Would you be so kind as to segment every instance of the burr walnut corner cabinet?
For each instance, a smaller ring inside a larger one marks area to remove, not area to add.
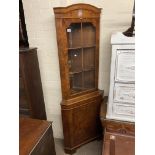
[[[75,152],[76,148],[96,138],[101,134],[101,130],[99,117],[100,105],[102,101],[103,95],[103,91],[98,91],[98,77],[99,55],[99,31],[100,15],[101,9],[95,7],[91,5],[85,4],[76,4],[66,7],[60,7],[54,8],[56,27],[58,49],[60,69],[61,80],[62,94],[62,99],[61,106],[63,127],[65,152],[67,153],[71,153]]]

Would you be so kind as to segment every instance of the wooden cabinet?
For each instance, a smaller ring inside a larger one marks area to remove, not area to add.
[[[29,47],[29,45],[27,33],[25,21],[24,11],[23,6],[22,0],[19,0],[19,47]]]
[[[110,82],[109,99],[108,103],[107,116],[105,116],[109,119],[113,119],[134,122],[135,108],[135,54],[134,37],[127,37],[122,33],[118,32],[120,33],[113,34],[111,40],[112,47],[111,68]]]
[[[135,127],[134,123],[128,122],[118,121],[105,119],[103,122],[104,127],[106,128],[104,133],[104,137],[103,150],[102,155],[134,155],[135,153]]]
[[[42,87],[39,67],[37,55],[37,49],[35,48],[21,48],[19,52],[19,110],[20,116],[27,117],[29,117],[39,119],[46,119],[45,105],[44,102]]]
[[[61,80],[62,96],[62,100],[61,104],[64,138],[65,151],[70,153],[74,152],[77,147],[94,139],[99,136],[101,132],[100,128],[99,113],[100,106],[102,99],[103,92],[98,90],[98,78],[99,56],[99,33],[100,15],[101,9],[95,7],[91,5],[85,4],[76,4],[66,7],[62,7],[54,8],[57,37],[57,41],[59,58]]]
[[[19,154],[22,155],[56,155],[55,148],[54,140],[53,135],[52,127],[52,123],[44,120],[33,119],[29,118],[20,118],[19,121]]]

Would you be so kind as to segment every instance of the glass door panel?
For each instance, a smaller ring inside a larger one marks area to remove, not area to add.
[[[81,72],[82,70],[82,49],[78,49],[74,50],[69,50],[68,53],[68,60],[70,74],[71,73]]]
[[[82,27],[83,39],[82,38],[83,42],[83,47],[91,46],[95,46],[96,42],[96,34],[95,27],[91,24],[93,23],[82,23]]]
[[[66,32],[67,30],[67,38],[68,44],[68,48],[72,48],[81,47],[81,23],[74,23],[70,24],[71,25],[67,28]]]
[[[70,88],[71,90],[70,91],[72,94],[91,89],[95,88],[95,59],[96,39],[96,33],[95,28],[92,23],[88,22],[89,23],[82,23],[78,22],[80,23],[72,23],[67,27],[66,31],[67,35],[68,49],[68,64],[69,70]]]
[[[78,73],[70,74],[70,83],[71,93],[76,93],[82,90],[83,86],[82,85],[82,72]]]
[[[84,84],[84,88],[87,89],[91,89],[95,88],[95,70],[90,70],[92,71],[85,71],[83,76]]]
[[[83,66],[84,70],[88,70],[96,68],[95,67],[95,48],[83,48],[83,57],[84,61],[83,62]]]

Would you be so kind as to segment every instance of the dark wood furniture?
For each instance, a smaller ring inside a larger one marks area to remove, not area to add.
[[[20,155],[56,155],[54,142],[53,135],[52,127],[52,123],[48,122],[44,120],[39,120],[28,118],[20,118],[19,123],[19,151]]]
[[[35,48],[20,48],[19,53],[19,110],[20,116],[24,116],[39,119],[46,119],[45,105],[44,102],[42,87],[39,67],[37,55],[37,49]]]
[[[24,12],[22,0],[19,0],[19,47],[29,47],[28,39],[26,27],[25,20]]]
[[[54,8],[56,27],[59,59],[61,80],[62,95],[62,99],[61,106],[63,127],[64,137],[64,145],[66,153],[73,153],[77,148],[86,143],[100,136],[101,134],[101,127],[99,117],[99,113],[100,105],[102,101],[103,91],[98,91],[98,77],[99,55],[99,35],[100,15],[101,9],[95,7],[91,5],[85,4],[76,4],[66,7],[60,7]]]
[[[135,153],[135,132],[134,123],[120,121],[112,120],[105,119],[104,122],[105,131],[104,134],[104,147],[102,155],[134,155]]]
[[[104,128],[104,135],[103,146],[103,150],[102,155],[134,155],[135,153],[135,124],[131,122],[119,121],[105,118],[106,114],[106,104],[102,104],[100,114],[100,116],[103,128]]]

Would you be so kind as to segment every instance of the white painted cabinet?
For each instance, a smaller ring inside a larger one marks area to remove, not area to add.
[[[112,49],[111,65],[110,82],[109,97],[107,109],[107,113],[106,117],[109,119],[114,119],[126,121],[130,121],[134,122],[135,110],[135,38],[133,37],[127,37],[123,35],[123,34],[119,32],[120,33],[113,34],[111,39]]]

